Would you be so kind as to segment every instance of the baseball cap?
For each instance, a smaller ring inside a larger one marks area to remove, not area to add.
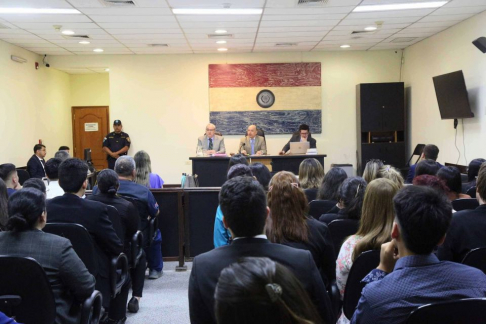
[[[121,121],[117,119],[116,121],[115,119],[113,125],[120,126],[122,125]]]

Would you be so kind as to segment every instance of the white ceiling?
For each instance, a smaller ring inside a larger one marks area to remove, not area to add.
[[[324,51],[401,49],[420,41],[486,10],[486,0],[452,0],[440,9],[426,9],[357,13],[351,12],[359,5],[413,2],[421,2],[425,0],[332,0],[318,6],[297,6],[298,0],[134,0],[136,7],[107,7],[102,0],[0,0],[0,7],[59,8],[75,8],[83,14],[40,15],[24,14],[0,14],[0,29],[0,39],[39,54],[58,55],[154,54],[195,53],[217,53],[217,47],[226,47],[230,53],[297,51]],[[231,8],[263,8],[263,15],[174,15],[170,8],[222,8],[224,3],[231,4]],[[88,35],[91,43],[87,45],[79,44],[80,39],[68,39],[53,27],[55,24],[74,31],[79,35]],[[207,35],[222,27],[234,36],[224,45],[218,45],[214,39],[209,39]],[[353,35],[352,31],[363,31],[364,27],[373,25],[380,20],[383,26],[374,33]],[[280,42],[297,44],[291,47],[275,47]],[[150,47],[149,44],[168,44],[168,47]],[[103,48],[103,53],[94,53],[93,48]],[[352,45],[347,50],[339,47],[344,44]],[[403,37],[408,42],[396,42]]]

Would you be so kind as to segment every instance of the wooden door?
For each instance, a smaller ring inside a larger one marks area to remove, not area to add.
[[[84,159],[84,149],[89,148],[91,149],[91,156],[94,167],[99,171],[108,167],[106,156],[102,149],[103,138],[111,131],[109,127],[109,107],[105,106],[106,107],[72,107],[73,129],[74,157]]]

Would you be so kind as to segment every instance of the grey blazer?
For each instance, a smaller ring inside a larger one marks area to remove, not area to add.
[[[22,257],[30,257],[34,259],[42,266],[46,273],[52,289],[55,300],[56,308],[56,324],[74,324],[79,323],[79,312],[76,314],[70,314],[70,310],[72,306],[83,301],[91,295],[95,288],[95,279],[88,271],[73,249],[69,240],[62,237],[36,230],[17,233],[11,232],[0,232],[0,255],[4,255]]]
[[[257,135],[256,134],[254,147],[254,151],[255,155],[258,151],[262,151],[262,155],[267,153],[266,143],[264,138]],[[242,138],[241,137],[238,151],[240,154],[242,150],[244,150],[249,154],[251,154],[251,148],[250,137],[246,136]],[[242,145],[245,144],[244,146]]]
[[[225,150],[224,137],[218,135],[214,135],[213,140],[213,150],[220,153],[225,153]],[[208,150],[208,139],[207,135],[205,135],[198,138],[198,146],[201,146],[204,150]]]

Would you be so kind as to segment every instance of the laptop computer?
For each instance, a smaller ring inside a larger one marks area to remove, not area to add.
[[[308,149],[310,148],[310,142],[290,142],[290,154],[306,154]]]

